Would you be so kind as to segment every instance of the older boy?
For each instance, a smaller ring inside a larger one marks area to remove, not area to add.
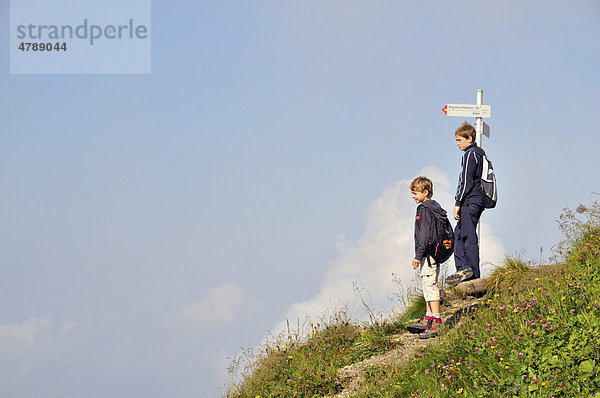
[[[461,168],[455,201],[453,216],[458,222],[454,230],[455,236],[454,258],[457,272],[446,279],[448,285],[453,286],[463,281],[480,277],[479,250],[477,231],[478,222],[484,209],[483,202],[483,194],[481,188],[481,181],[484,150],[475,144],[476,130],[472,125],[466,122],[456,129],[455,136],[459,149],[464,152],[461,163]]]
[[[437,335],[442,325],[440,314],[440,296],[438,283],[439,271],[439,264],[427,255],[427,246],[430,241],[432,228],[434,221],[434,214],[439,214],[446,218],[446,213],[441,207],[438,202],[432,199],[433,193],[433,184],[428,178],[420,176],[413,180],[410,187],[413,198],[418,205],[416,215],[414,235],[415,247],[415,257],[412,261],[413,270],[418,268],[421,279],[423,295],[427,304],[427,313],[419,323],[406,326],[411,333],[420,333],[420,338],[426,339]]]

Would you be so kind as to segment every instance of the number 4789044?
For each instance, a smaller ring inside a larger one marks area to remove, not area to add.
[[[58,42],[54,43],[49,42],[47,43],[36,43],[38,42],[31,43],[25,42],[21,42],[18,49],[22,51],[67,51],[67,46],[66,42],[61,42],[63,43]]]

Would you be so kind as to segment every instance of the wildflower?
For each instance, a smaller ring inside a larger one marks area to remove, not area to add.
[[[574,309],[570,309],[571,314],[572,313],[575,313],[577,311]]]
[[[536,282],[540,281],[538,280],[540,279],[536,277],[534,280]]]
[[[294,358],[293,357],[292,355],[288,355],[290,356],[286,356],[288,357],[286,358],[290,360]]]
[[[509,368],[508,364],[507,366],[506,364],[505,369],[508,370]]]
[[[456,394],[461,394],[463,392],[463,388],[459,388],[456,392],[458,393]]]
[[[429,373],[429,369],[426,369],[424,372],[425,375],[428,376],[430,372]]]

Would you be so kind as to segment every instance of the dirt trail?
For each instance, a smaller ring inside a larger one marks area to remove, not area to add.
[[[335,395],[324,398],[349,398],[358,391],[360,384],[359,380],[363,378],[367,368],[372,367],[377,367],[382,368],[402,365],[414,358],[416,349],[426,345],[431,344],[434,339],[420,339],[418,334],[412,334],[407,332],[391,336],[395,347],[384,354],[371,357],[363,361],[345,367],[339,370],[337,375],[340,380],[343,380],[344,390]],[[444,323],[446,327],[452,327],[459,320],[461,316],[477,307],[479,300],[474,297],[469,297],[465,298],[455,298],[448,301],[442,314],[442,318],[446,320]]]
[[[350,397],[357,392],[360,384],[359,381],[365,373],[366,369],[373,366],[381,368],[404,363],[413,358],[415,350],[425,344],[427,344],[427,340],[421,340],[417,334],[403,333],[392,337],[392,339],[399,345],[391,350],[383,354],[369,358],[361,362],[350,365],[343,368],[338,371],[338,376],[341,380],[345,380],[347,384],[343,391],[333,396],[327,398],[346,398]]]

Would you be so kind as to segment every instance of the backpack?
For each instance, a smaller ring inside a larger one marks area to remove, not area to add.
[[[441,264],[449,259],[454,250],[454,234],[453,229],[448,219],[445,215],[437,214],[431,210],[427,209],[433,216],[432,221],[433,219],[431,230],[431,237],[426,249],[426,254],[434,259],[437,263]]]
[[[482,174],[480,183],[480,187],[483,195],[483,202],[484,208],[495,208],[497,201],[497,187],[495,174],[493,168],[491,161],[490,162],[486,155],[482,156],[483,160]]]

